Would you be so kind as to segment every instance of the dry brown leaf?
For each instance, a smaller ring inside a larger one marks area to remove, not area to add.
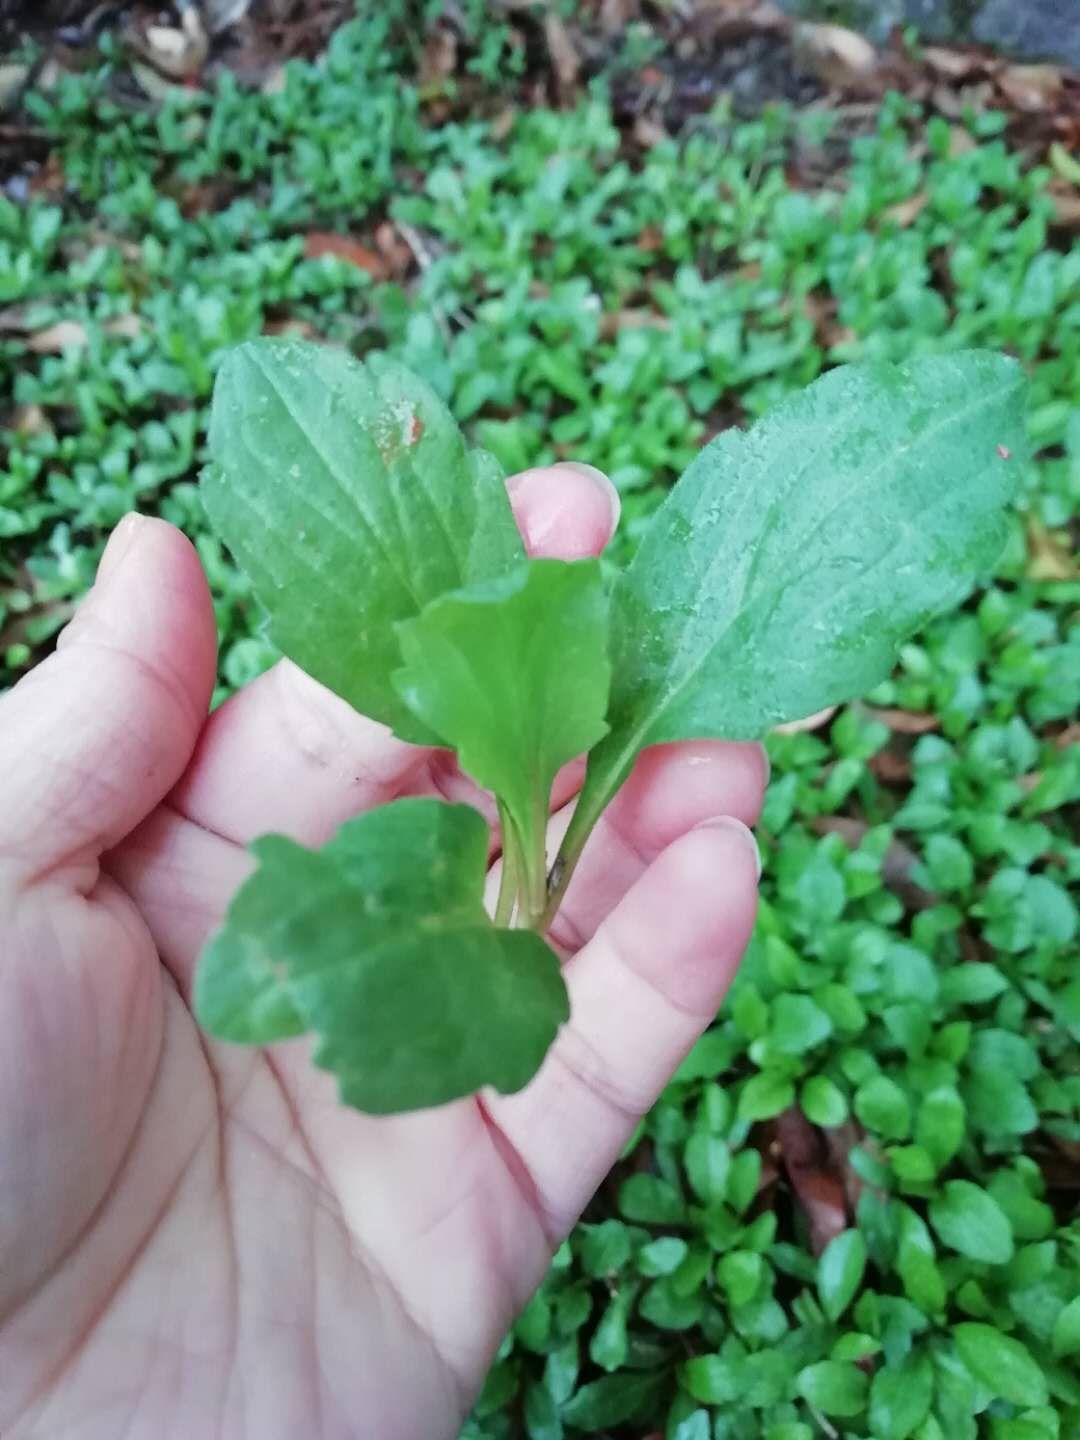
[[[85,347],[88,343],[88,335],[84,326],[79,322],[71,320],[62,320],[28,336],[26,340],[27,348],[37,354],[58,354],[68,349]]]
[[[945,79],[956,80],[967,79],[984,71],[986,67],[986,60],[972,53],[936,46],[927,46],[922,49],[922,57],[929,69],[936,75]]]
[[[664,331],[670,330],[672,325],[671,317],[657,311],[643,308],[637,309],[628,308],[612,312],[606,312],[600,317],[599,332],[602,339],[611,339],[623,330],[648,328]]]
[[[1029,579],[1040,581],[1073,581],[1080,578],[1080,565],[1069,547],[1066,533],[1048,530],[1035,516],[1029,516],[1027,522],[1027,540],[1028,560],[1026,572]]]
[[[306,234],[304,242],[304,255],[306,259],[313,260],[332,255],[364,271],[378,279],[386,279],[386,264],[382,257],[364,245],[350,237],[332,232],[313,231]]]
[[[669,134],[662,123],[646,114],[639,114],[635,119],[633,127],[633,136],[636,142],[645,149],[650,149],[662,143],[669,138]]]
[[[382,221],[376,227],[374,233],[375,246],[384,261],[388,275],[401,276],[407,273],[413,266],[415,259],[413,252],[407,243],[399,234],[394,224],[390,221]]]
[[[1047,192],[1055,208],[1057,224],[1069,229],[1080,229],[1080,190],[1067,182],[1059,179],[1053,179],[1047,187]]]
[[[126,338],[135,338],[141,334],[144,328],[141,316],[134,312],[130,312],[112,318],[102,324],[103,333],[113,336],[120,336]]]
[[[512,105],[508,105],[496,114],[490,123],[489,132],[492,139],[498,142],[506,139],[513,127],[517,117],[517,111]]]
[[[957,125],[951,127],[949,139],[949,158],[957,158],[975,149],[978,143],[976,139],[966,127]]]
[[[991,103],[995,97],[992,83],[988,80],[961,86],[946,84],[940,84],[934,87],[931,93],[932,103],[939,113],[951,119],[960,119],[971,110],[980,111],[991,108]]]
[[[863,711],[867,717],[885,724],[896,733],[912,735],[921,735],[939,729],[940,721],[937,716],[929,712],[910,711],[898,708],[864,706]]]
[[[842,1177],[833,1163],[820,1132],[813,1127],[799,1108],[791,1107],[776,1119],[777,1145],[793,1190],[806,1215],[814,1254],[818,1256],[828,1243],[848,1226],[847,1194]]]
[[[867,764],[872,774],[884,784],[892,786],[907,785],[911,780],[911,765],[905,757],[887,749],[878,752],[867,760]]]
[[[1040,113],[1057,108],[1063,93],[1063,76],[1060,68],[1050,64],[1032,65],[1006,65],[996,76],[997,87],[1016,109],[1029,113]]]
[[[906,199],[895,204],[884,211],[884,216],[901,228],[905,228],[912,224],[927,206],[930,198],[928,192],[920,191]]]
[[[143,33],[133,32],[136,44],[146,60],[163,75],[175,80],[185,80],[197,75],[205,62],[209,48],[209,41],[198,11],[192,6],[182,10],[179,27],[160,25],[148,25]]]
[[[838,706],[831,706],[802,719],[786,722],[773,727],[774,733],[788,735],[816,730],[824,726],[836,712]]]
[[[570,98],[580,74],[582,63],[580,56],[561,17],[553,10],[549,10],[544,16],[544,29],[546,42],[561,98]]]
[[[1055,736],[1053,743],[1057,749],[1066,749],[1075,744],[1080,744],[1080,721],[1069,725]]]
[[[427,89],[441,89],[444,81],[455,72],[457,61],[458,49],[456,33],[447,26],[438,25],[427,35],[421,55],[418,73],[420,87]]]
[[[876,75],[879,64],[878,52],[864,37],[840,25],[803,22],[793,28],[793,52],[799,63],[827,85],[839,88],[861,88]]]
[[[43,407],[35,403],[17,406],[9,418],[8,427],[16,433],[25,436],[39,435],[51,432],[53,428]]]

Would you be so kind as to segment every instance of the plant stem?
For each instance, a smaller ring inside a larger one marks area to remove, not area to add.
[[[566,832],[547,881],[547,894],[538,928],[542,933],[549,928],[560,906],[590,833],[606,805],[609,795],[600,795],[591,803],[579,803]]]
[[[517,891],[518,858],[516,832],[509,814],[500,803],[499,813],[502,842],[502,870],[494,920],[495,925],[501,928],[507,928],[511,922]]]
[[[548,814],[547,796],[539,794],[533,798],[527,834],[522,840],[520,873],[519,878],[520,900],[519,923],[525,928],[540,929],[547,898],[546,851],[546,830]]]

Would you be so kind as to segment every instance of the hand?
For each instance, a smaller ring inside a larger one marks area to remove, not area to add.
[[[340,1107],[331,1077],[309,1065],[307,1039],[260,1051],[210,1044],[187,1008],[196,957],[249,868],[245,844],[268,830],[318,845],[347,817],[405,794],[439,794],[489,807],[443,752],[406,747],[284,662],[206,718],[215,670],[215,614],[194,549],[165,522],[130,516],[110,539],[94,588],[52,655],[0,701],[0,1431],[8,1440],[116,1437],[425,1440],[456,1435],[500,1339],[633,1128],[719,1005],[749,935],[755,910],[756,851],[745,827],[758,813],[766,766],[759,746],[702,742],[648,751],[591,839],[551,938],[564,950],[573,1013],[534,1083],[514,1097],[487,1094],[439,1110],[377,1120]],[[531,551],[571,558],[600,552],[614,525],[614,491],[585,468],[559,466],[518,476],[510,485],[516,515]],[[581,779],[577,765],[560,775],[555,804],[564,807]]]

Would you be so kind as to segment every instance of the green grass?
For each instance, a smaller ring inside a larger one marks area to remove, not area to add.
[[[1031,432],[1037,458],[999,570],[962,613],[938,621],[906,648],[894,678],[819,730],[770,740],[774,772],[760,834],[766,862],[761,920],[742,976],[716,1024],[687,1061],[505,1344],[467,1434],[486,1437],[664,1434],[667,1440],[809,1440],[818,1434],[930,1439],[1063,1440],[1080,1433],[1080,1228],[1075,1209],[1080,1130],[1080,980],[1075,899],[1080,748],[1065,732],[1080,702],[1079,584],[1068,541],[1080,494],[1080,251],[1055,230],[1046,172],[1009,152],[993,113],[952,126],[890,96],[870,133],[854,139],[783,112],[736,124],[721,111],[642,154],[623,143],[600,83],[574,111],[518,110],[508,131],[494,81],[509,60],[504,26],[483,30],[474,53],[479,118],[431,124],[387,20],[346,26],[319,65],[291,65],[278,94],[182,92],[158,110],[121,109],[109,99],[109,63],[32,102],[34,123],[51,138],[67,189],[23,204],[0,200],[0,373],[18,408],[0,437],[0,684],[10,684],[42,655],[92,574],[107,531],[131,507],[167,516],[195,538],[213,586],[222,638],[221,694],[273,659],[242,578],[205,528],[195,489],[214,367],[232,343],[291,324],[357,350],[388,347],[427,377],[509,469],[570,455],[608,469],[624,493],[625,545],[702,440],[840,361],[985,344],[1019,354],[1034,378]],[[399,283],[382,283],[338,258],[304,259],[304,233],[335,229],[371,245],[375,225],[390,217],[421,260]],[[83,343],[40,355],[31,340],[59,320],[78,324]],[[819,1262],[811,1248],[807,1183],[825,1228],[848,1227]]]

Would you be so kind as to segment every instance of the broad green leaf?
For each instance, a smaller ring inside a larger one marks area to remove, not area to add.
[[[862,1233],[855,1229],[848,1229],[833,1237],[822,1252],[818,1264],[818,1289],[823,1307],[830,1320],[837,1321],[854,1297],[862,1281],[867,1259],[867,1248]]]
[[[1080,1295],[1068,1302],[1059,1313],[1054,1324],[1051,1341],[1054,1355],[1059,1358],[1080,1353]]]
[[[875,1374],[871,1387],[869,1412],[870,1432],[877,1440],[906,1440],[926,1418],[932,1401],[934,1382],[933,1366],[928,1354],[911,1353],[896,1365],[887,1365]]]
[[[344,1101],[372,1114],[434,1106],[489,1085],[508,1093],[532,1078],[569,1008],[556,957],[532,932],[496,930],[482,905],[489,831],[476,810],[425,799],[397,801],[348,822],[326,846],[314,853],[281,836],[263,837],[252,846],[259,866],[234,898],[222,929],[205,950],[196,978],[195,1009],[202,1025],[222,1039],[261,1044],[309,1029],[318,1037],[315,1062],[336,1074]]]
[[[748,432],[724,431],[693,461],[654,518],[632,563],[614,587],[612,615],[613,683],[608,735],[592,754],[567,851],[574,850],[646,744],[705,736],[747,738],[870,689],[889,671],[901,641],[931,616],[963,599],[1006,541],[1006,507],[1016,492],[1025,448],[1026,379],[1019,363],[1000,354],[973,351],[917,359],[904,365],[870,363],[834,369],[798,394],[788,397]]]
[[[889,1139],[904,1139],[910,1131],[910,1105],[904,1090],[888,1076],[879,1072],[861,1085],[854,1096],[854,1110],[860,1121],[868,1128]]]
[[[734,1402],[740,1393],[741,1379],[741,1368],[726,1354],[706,1354],[688,1360],[682,1369],[682,1382],[693,1398],[707,1404],[725,1405]]]
[[[598,561],[531,560],[504,578],[443,596],[397,628],[405,665],[393,678],[399,693],[419,720],[457,750],[462,767],[481,785],[493,791],[512,816],[527,854],[531,845],[542,844],[553,777],[563,764],[588,750],[607,731],[604,720],[610,677],[607,622],[608,603]]]
[[[1011,1228],[1007,1217],[995,1200],[983,1189],[969,1181],[955,1180],[947,1183],[930,1204],[930,1219],[938,1235],[946,1245],[971,1259],[991,1264],[1005,1264],[1012,1258],[1014,1249]]]
[[[814,1124],[828,1128],[841,1125],[847,1120],[849,1112],[847,1100],[838,1086],[826,1076],[812,1076],[803,1086],[800,1095],[800,1101],[804,1114]]]
[[[867,1376],[852,1363],[829,1360],[825,1360],[804,1368],[797,1377],[797,1389],[806,1401],[827,1416],[849,1418],[858,1414],[865,1408],[869,1382]]]
[[[676,1225],[685,1222],[685,1206],[679,1194],[671,1184],[661,1177],[643,1173],[628,1176],[619,1189],[619,1208],[629,1220],[647,1224]]]
[[[807,995],[793,994],[780,994],[770,1006],[771,1022],[769,1036],[770,1046],[779,1053],[795,1055],[802,1054],[820,1044],[832,1034],[833,1026],[827,1014]]]
[[[746,1305],[757,1295],[766,1272],[766,1263],[760,1254],[744,1250],[735,1250],[721,1257],[717,1264],[716,1273],[717,1279],[725,1291],[731,1305],[738,1306]]]
[[[610,1300],[591,1338],[589,1352],[591,1360],[602,1369],[611,1372],[618,1370],[625,1364],[628,1346],[627,1327],[628,1311],[636,1294],[636,1287],[626,1287],[616,1292]]]
[[[935,1317],[943,1311],[946,1300],[946,1287],[937,1262],[933,1241],[925,1222],[910,1207],[901,1205],[899,1209],[896,1262],[896,1268],[908,1296],[927,1316]]]
[[[990,1325],[972,1322],[955,1325],[953,1333],[959,1355],[972,1376],[996,1396],[1022,1407],[1043,1405],[1047,1403],[1047,1386],[1042,1370],[1023,1343]]]
[[[965,1131],[966,1113],[962,1099],[954,1086],[940,1086],[929,1092],[921,1102],[916,1119],[915,1133],[916,1141],[933,1156],[939,1167],[948,1163],[962,1146]]]
[[[792,1104],[795,1092],[793,1082],[785,1076],[771,1071],[765,1071],[751,1077],[744,1085],[740,1093],[738,1105],[738,1115],[741,1120],[754,1121],[769,1119],[785,1110]]]
[[[542,1385],[534,1383],[527,1387],[525,1394],[524,1414],[526,1430],[529,1440],[561,1440],[564,1434],[556,1403],[548,1390]]]
[[[662,1372],[648,1372],[641,1374],[624,1372],[602,1378],[582,1387],[562,1409],[562,1418],[565,1423],[586,1431],[595,1431],[649,1417],[666,1384],[666,1375]]]
[[[209,434],[211,459],[200,488],[209,519],[252,581],[258,598],[270,615],[270,634],[283,653],[362,712],[391,726],[407,740],[435,739],[405,706],[390,680],[401,659],[394,627],[445,592],[506,574],[525,557],[499,470],[489,456],[467,450],[451,414],[433,392],[400,364],[377,355],[360,364],[342,351],[305,342],[258,340],[229,351],[217,376]]]

